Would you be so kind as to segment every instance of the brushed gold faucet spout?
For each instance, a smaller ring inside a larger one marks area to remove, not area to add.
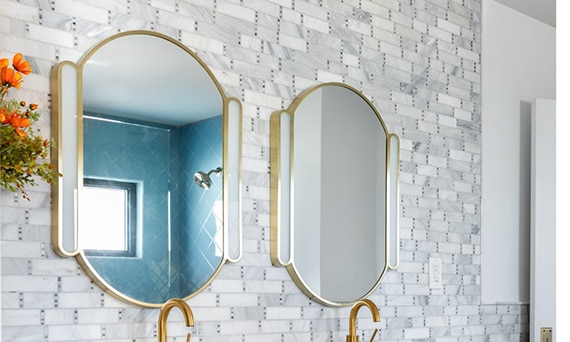
[[[192,311],[188,305],[183,299],[173,298],[166,302],[162,307],[159,314],[158,323],[158,342],[166,342],[167,340],[166,328],[167,320],[169,314],[172,308],[176,307],[180,309],[184,316],[187,328],[194,325],[194,319]],[[188,332],[186,341],[190,342],[191,334]]]
[[[356,323],[357,315],[359,310],[362,306],[366,306],[371,310],[372,316],[374,322],[380,322],[380,315],[377,307],[371,300],[367,299],[363,299],[354,304],[351,310],[349,318],[349,334],[346,338],[346,342],[358,342],[359,338],[356,333]],[[376,334],[376,332],[373,336],[373,339]]]

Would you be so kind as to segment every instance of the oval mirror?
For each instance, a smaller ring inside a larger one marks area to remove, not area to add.
[[[350,305],[368,296],[378,285],[387,269],[397,267],[397,253],[390,252],[390,247],[397,239],[397,229],[388,229],[397,224],[393,208],[397,208],[397,182],[388,182],[392,178],[397,179],[399,149],[397,136],[389,134],[380,115],[371,103],[355,89],[342,83],[327,83],[309,89],[296,98],[287,110],[274,113],[271,118],[271,255],[273,264],[286,267],[293,280],[308,297],[326,305],[335,306]]]
[[[145,306],[159,306],[171,298],[189,298],[203,290],[214,278],[226,261],[237,261],[241,254],[240,212],[239,203],[240,193],[241,105],[235,98],[227,98],[213,74],[197,56],[180,42],[155,32],[131,31],[112,36],[96,46],[77,65],[71,62],[62,62],[53,69],[52,79],[54,110],[52,124],[56,139],[57,151],[53,151],[63,178],[53,190],[54,216],[53,245],[60,256],[75,256],[88,275],[103,289],[125,301]]]

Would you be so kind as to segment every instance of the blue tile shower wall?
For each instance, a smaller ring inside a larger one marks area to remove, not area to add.
[[[212,118],[180,128],[180,215],[181,237],[180,241],[181,271],[181,279],[180,284],[182,293],[191,293],[203,286],[221,262],[221,242],[218,228],[222,218],[216,209],[221,209],[222,191],[222,175],[216,176],[214,172],[210,175],[212,182],[209,190],[202,189],[193,180],[193,174],[198,171],[207,172],[222,166],[222,116]],[[203,260],[199,263],[187,261],[190,260]]]
[[[173,297],[183,297],[202,287],[221,263],[221,242],[219,232],[221,213],[215,213],[216,205],[221,204],[222,178],[212,175],[212,187],[205,191],[194,182],[193,175],[196,171],[207,171],[222,166],[222,120],[220,116],[178,128],[128,123],[84,118],[84,177],[121,180],[140,183],[143,190],[143,215],[141,253],[135,258],[113,258],[90,256],[89,260],[104,280],[115,285],[116,290],[133,298],[147,298],[146,302],[159,303]],[[110,272],[109,268],[117,267],[117,262],[124,272]],[[170,199],[170,228],[166,215]],[[156,275],[153,282],[148,282],[148,273]],[[172,237],[169,245],[164,236]],[[186,260],[204,260],[191,263]]]
[[[180,140],[179,129],[173,127],[169,127],[169,136],[170,140],[169,149],[169,153],[170,164],[168,169],[169,171],[170,207],[171,237],[170,243],[171,247],[169,268],[170,272],[169,276],[170,282],[170,286],[168,298],[176,297],[180,297],[180,247],[180,241],[179,237],[181,232],[179,209],[180,201],[180,189],[179,185],[180,169]]]
[[[170,256],[168,240],[160,237],[168,236],[168,201],[170,181],[170,154],[171,138],[170,129],[158,127],[84,118],[84,177],[122,180],[140,183],[144,210],[142,210],[142,235],[141,250],[137,258],[113,258],[89,256],[90,261],[108,283],[116,284],[115,289],[134,298],[148,298],[147,302],[159,303],[171,295],[171,284],[177,285],[171,281]],[[118,263],[123,272],[108,272],[109,266],[116,267]],[[147,282],[147,273],[156,274],[155,281]]]

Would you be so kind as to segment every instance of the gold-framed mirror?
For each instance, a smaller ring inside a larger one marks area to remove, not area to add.
[[[309,298],[327,306],[347,306],[365,298],[376,289],[387,270],[398,267],[398,204],[399,140],[397,136],[389,133],[380,114],[369,100],[353,87],[342,83],[325,83],[310,88],[295,98],[288,109],[273,113],[271,117],[271,257],[273,265],[284,266],[296,284]]]
[[[127,302],[148,307],[159,307],[171,298],[190,298],[202,291],[215,277],[226,262],[237,262],[241,256],[240,160],[241,156],[241,103],[235,98],[228,98],[212,72],[198,56],[179,41],[160,33],[139,30],[120,33],[106,39],[90,50],[78,64],[65,60],[52,69],[52,129],[57,145],[52,154],[63,177],[52,189],[53,214],[52,243],[57,254],[64,257],[75,256],[82,267],[95,283],[107,292]]]

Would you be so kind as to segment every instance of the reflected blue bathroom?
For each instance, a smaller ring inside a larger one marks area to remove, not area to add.
[[[132,298],[145,298],[146,303],[161,303],[172,297],[183,297],[205,285],[222,261],[221,229],[223,216],[222,195],[223,181],[222,174],[211,174],[212,183],[210,189],[203,189],[194,182],[193,176],[196,171],[207,172],[222,166],[223,161],[222,130],[222,115],[180,127],[174,127],[107,117],[86,113],[83,120],[84,130],[84,178],[103,179],[133,182],[137,184],[137,218],[136,230],[129,239],[135,239],[136,253],[130,257],[111,257],[104,254],[86,251],[89,261],[106,283],[112,283],[116,290]],[[117,263],[124,272],[111,272],[110,268],[117,270]]]

